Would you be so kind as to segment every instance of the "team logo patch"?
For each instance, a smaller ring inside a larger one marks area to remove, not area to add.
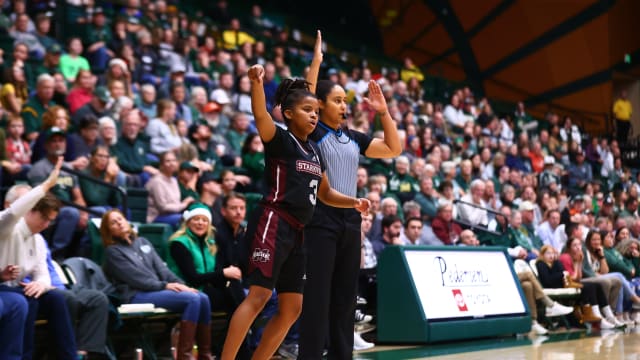
[[[265,249],[255,248],[253,251],[251,259],[254,262],[261,262],[265,263],[270,261],[271,257],[271,253],[270,253],[269,249]]]
[[[296,163],[296,170],[299,172],[305,172],[318,176],[322,176],[321,168],[318,164],[302,160],[297,160]]]
[[[460,289],[452,289],[453,296],[459,311],[464,312],[468,311],[468,309],[465,301],[461,291]]]

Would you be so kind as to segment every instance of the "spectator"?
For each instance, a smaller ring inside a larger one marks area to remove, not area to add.
[[[125,186],[124,176],[121,172],[114,159],[110,157],[109,148],[103,145],[98,145],[90,152],[90,162],[88,167],[83,171],[86,175],[113,185]],[[98,213],[102,214],[111,208],[116,207],[120,204],[121,200],[118,192],[114,189],[94,182],[88,179],[80,178],[79,181],[80,188],[84,198],[90,208]]]
[[[579,150],[575,155],[575,161],[569,166],[568,170],[568,179],[569,187],[568,191],[574,195],[582,192],[587,183],[591,182],[593,179],[592,169],[591,165],[587,162],[585,162],[585,153],[583,150]]]
[[[156,95],[156,88],[151,84],[147,83],[141,86],[140,95],[139,97],[136,97],[136,103],[137,107],[141,112],[144,117],[149,120],[154,118],[157,114]]]
[[[170,85],[170,97],[175,105],[175,116],[174,120],[182,119],[186,121],[188,127],[194,122],[192,113],[190,108],[186,101],[186,88],[184,84],[185,83],[175,82]]]
[[[176,111],[176,105],[170,99],[163,99],[158,102],[157,106],[158,111],[156,117],[150,121],[145,130],[146,135],[150,137],[151,143],[151,152],[157,155],[169,151],[176,151],[180,146],[182,141],[175,127],[174,122]]]
[[[418,217],[413,217],[413,216],[406,219],[404,226],[400,235],[400,242],[404,245],[422,245],[421,241],[421,237],[423,228],[423,224],[422,220]]]
[[[158,174],[158,170],[151,165],[153,160],[150,156],[149,146],[147,141],[143,140],[144,135],[140,133],[141,125],[141,119],[138,111],[131,111],[122,119],[122,133],[115,145],[112,145],[112,155],[118,159],[118,165],[127,175],[132,176],[137,180],[133,181],[139,186],[145,184],[151,176]]]
[[[92,65],[92,71],[99,74],[105,71],[108,62],[111,57],[114,57],[114,53],[108,48],[108,44],[111,42],[112,36],[111,30],[107,24],[105,14],[102,7],[95,7],[93,10],[93,15],[91,19],[91,23],[87,25],[84,43],[86,47],[87,58]]]
[[[75,231],[83,231],[87,228],[88,213],[71,206],[65,206],[60,209],[55,218],[55,227],[51,236],[51,249],[53,258],[58,259],[71,256],[84,255],[89,248],[88,238],[84,238],[74,249],[72,243]],[[43,182],[54,169],[56,160],[66,152],[66,134],[61,128],[53,127],[44,132],[46,156],[35,163],[27,175],[30,185],[35,186]],[[65,172],[61,172],[56,185],[51,191],[60,199],[71,202],[80,206],[86,206],[77,178]],[[68,162],[64,166],[72,166]]]
[[[5,82],[0,91],[0,103],[4,109],[13,115],[20,115],[23,105],[28,101],[28,88],[24,71],[24,68],[19,66],[14,65],[14,66],[6,68],[4,76],[6,82]]]
[[[395,160],[395,172],[389,180],[389,186],[388,190],[389,194],[398,198],[401,203],[414,199],[416,193],[420,191],[418,183],[409,173],[409,159],[405,156],[400,155]]]
[[[8,265],[14,265],[14,271],[10,272],[12,280],[0,286],[3,291],[9,291],[25,297],[29,308],[24,325],[23,348],[23,358],[29,359],[33,357],[35,333],[35,322],[39,311],[48,321],[49,336],[55,341],[54,355],[62,359],[72,359],[77,357],[77,350],[68,308],[63,295],[59,290],[49,290],[51,282],[46,262],[46,249],[43,242],[38,242],[35,234],[45,230],[57,216],[60,203],[52,194],[45,194],[57,184],[62,159],[58,158],[41,185],[36,187],[11,204],[9,208],[3,211],[0,241],[0,268],[7,269]],[[10,334],[14,341],[20,339],[20,334]],[[31,279],[28,283],[24,280],[27,276]],[[9,193],[9,199],[14,197]]]
[[[376,257],[379,257],[382,252],[387,246],[392,245],[401,245],[403,244],[400,239],[400,235],[402,230],[402,220],[396,215],[386,215],[382,218],[381,225],[382,231],[380,236],[376,238],[371,238],[371,243]]]
[[[420,203],[422,218],[427,220],[429,224],[436,215],[438,204],[438,195],[437,191],[433,187],[433,180],[432,176],[423,175],[420,180],[420,192],[413,198],[419,205]]]
[[[41,74],[38,78],[36,88],[36,93],[30,97],[26,104],[23,106],[21,114],[25,123],[25,137],[27,141],[34,141],[38,136],[38,134],[42,125],[42,117],[46,110],[56,104],[52,101],[54,90],[54,80],[52,76],[48,74]]]
[[[73,86],[70,90],[65,101],[69,104],[69,111],[73,116],[76,111],[86,104],[90,102],[92,98],[95,82],[95,76],[88,70],[81,69],[78,73]]]
[[[90,114],[98,119],[104,116],[111,115],[108,107],[112,99],[110,91],[103,86],[98,86],[93,89],[91,100],[77,109],[71,120],[72,125],[74,128],[78,128],[81,119]]]
[[[487,204],[483,201],[483,196],[485,192],[485,182],[480,179],[476,179],[471,182],[469,193],[461,197],[460,201],[457,205],[457,209],[458,219],[472,226],[479,226],[486,227],[489,221],[487,211],[486,212]]]
[[[614,102],[613,107],[613,114],[616,121],[616,137],[619,143],[624,144],[628,137],[630,131],[631,125],[630,121],[632,114],[632,103],[627,99],[627,90],[622,90],[618,99]]]
[[[190,204],[195,200],[191,197],[180,200],[180,191],[177,179],[173,175],[178,168],[176,157],[172,151],[168,151],[160,154],[160,163],[159,172],[150,179],[145,185],[148,192],[148,205],[147,222],[165,223],[171,225],[174,230],[178,228],[182,218],[181,212]]]
[[[38,137],[33,145],[33,150],[31,160],[34,164],[46,155],[45,143],[47,139],[45,135],[46,131],[54,127],[58,128],[65,132],[66,146],[64,154],[65,158],[65,161],[70,162],[75,169],[81,169],[85,168],[88,162],[87,158],[80,156],[76,156],[75,147],[75,142],[72,141],[71,136],[68,132],[69,126],[69,116],[67,111],[63,106],[55,105],[46,110],[46,111],[42,116],[42,128],[43,132]]]
[[[457,245],[462,246],[479,246],[480,244],[475,234],[472,230],[466,229],[467,230],[463,230],[460,234],[460,239]]]
[[[244,142],[241,152],[242,156],[242,167],[247,170],[247,174],[251,181],[252,186],[251,188],[253,192],[265,193],[267,189],[265,179],[265,162],[264,145],[256,132],[248,135]]]
[[[22,118],[18,116],[9,116],[7,124],[7,138],[5,141],[5,148],[6,160],[2,160],[3,177],[1,181],[5,184],[12,184],[17,180],[26,180],[26,175],[31,168],[31,149],[28,143],[23,140],[24,128],[24,124]]]
[[[71,317],[71,321],[75,330],[75,336],[79,355],[101,356],[105,352],[107,340],[107,331],[109,308],[109,301],[106,294],[98,290],[84,288],[78,285],[66,288],[57,273],[52,262],[51,255],[47,242],[40,234],[35,234],[36,247],[45,250],[46,267],[49,274],[51,288],[59,290],[64,296]],[[9,208],[12,203],[30,191],[31,187],[25,184],[21,184],[13,187],[5,199],[5,208]]]
[[[104,144],[108,146],[113,146],[118,142],[118,138],[117,133],[115,121],[111,117],[105,116],[98,119],[98,129],[100,141]]]
[[[431,222],[431,226],[436,237],[445,245],[455,245],[459,240],[459,236],[463,229],[457,223],[453,221],[453,204],[447,201],[440,200],[436,216]]]
[[[184,161],[179,165],[178,176],[178,182],[180,190],[180,195],[181,201],[188,197],[190,197],[196,201],[200,200],[199,199],[199,195],[196,189],[196,185],[198,181],[200,174],[200,169],[194,162],[188,161]]]
[[[14,40],[14,43],[23,43],[27,45],[30,57],[41,60],[45,52],[45,48],[42,44],[29,28],[29,24],[33,25],[29,17],[25,12],[21,14],[16,14],[16,19],[14,25],[14,30],[9,33]]]
[[[93,115],[89,114],[85,116],[85,118],[81,119],[77,133],[72,133],[68,139],[74,143],[73,147],[76,157],[84,157],[89,160],[90,155],[96,146],[103,144],[101,139],[99,137],[99,124],[97,119]]]
[[[25,324],[28,312],[28,304],[24,296],[16,292],[9,291],[0,285],[0,321],[0,357],[9,359],[10,358],[22,359],[24,336]],[[8,265],[3,271],[0,280],[2,282],[13,280],[17,274],[18,268],[14,265]]]
[[[71,37],[68,41],[68,52],[62,55],[60,59],[60,70],[66,81],[71,83],[74,82],[79,70],[83,69],[86,70],[90,70],[89,61],[81,55],[83,52],[83,46],[80,37]]]
[[[100,231],[105,249],[104,272],[118,290],[123,303],[150,303],[168,310],[181,313],[180,330],[177,349],[178,359],[185,360],[191,359],[194,343],[199,346],[199,358],[210,358],[210,329],[211,311],[209,299],[205,294],[183,284],[181,279],[172,272],[168,268],[147,239],[136,236],[125,217],[117,210],[111,210],[103,215]],[[149,249],[144,252],[140,249]]]
[[[605,300],[598,310],[592,306],[592,310],[594,314],[604,319],[615,327],[619,325],[615,318],[611,309],[612,304],[616,305],[621,289],[621,284],[619,280],[610,278],[600,277],[595,277],[587,274],[593,272],[584,266],[586,260],[581,239],[578,237],[572,237],[567,243],[559,259],[565,269],[569,274],[571,281],[580,282],[588,288],[594,287],[591,285],[585,285],[589,283],[594,284],[602,289],[605,296]],[[600,309],[600,314],[597,313]]]
[[[563,237],[559,235],[564,232],[565,225],[560,223],[560,211],[557,209],[548,209],[545,215],[546,220],[539,225],[537,229],[537,233],[543,244],[552,246],[559,254],[566,245],[560,241]]]

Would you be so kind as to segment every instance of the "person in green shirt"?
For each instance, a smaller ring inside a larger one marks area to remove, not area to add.
[[[69,83],[74,83],[77,74],[81,69],[90,70],[90,66],[88,60],[81,55],[83,51],[83,46],[80,37],[71,37],[68,42],[68,53],[62,55],[60,59],[60,70],[65,79]]]
[[[112,35],[111,30],[107,23],[105,14],[101,7],[96,7],[93,12],[92,23],[88,25],[86,31],[84,39],[84,45],[86,46],[87,56],[91,64],[94,71],[100,73],[104,72],[111,57],[116,55],[107,46],[112,39]]]
[[[181,196],[181,201],[188,197],[191,197],[197,201],[199,201],[199,194],[196,190],[196,186],[199,176],[200,169],[191,161],[183,161],[179,167],[178,176],[178,180]]]
[[[255,192],[263,192],[267,189],[264,177],[265,163],[264,144],[257,133],[253,133],[248,135],[243,145],[241,154],[242,158],[242,167],[247,171],[247,175],[251,178],[252,187]]]
[[[42,127],[42,116],[48,108],[55,105],[55,104],[52,100],[54,93],[54,78],[48,74],[41,74],[38,78],[36,86],[36,94],[30,97],[23,107],[21,113],[25,126],[25,139],[28,141],[35,141]]]
[[[107,210],[120,204],[120,197],[118,193],[115,189],[102,185],[83,177],[79,177],[79,183],[81,191],[88,207],[101,213],[105,213]],[[115,185],[120,169],[112,158],[111,160],[108,147],[102,145],[98,145],[92,150],[89,166],[82,172],[93,178]]]

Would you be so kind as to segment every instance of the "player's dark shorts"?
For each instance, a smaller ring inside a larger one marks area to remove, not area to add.
[[[274,210],[260,205],[252,215],[247,234],[251,245],[249,249],[249,284],[271,289],[276,288],[277,293],[291,292],[302,293],[304,288],[305,268],[306,260],[303,247],[302,230],[300,224],[293,224],[285,219],[283,215]]]

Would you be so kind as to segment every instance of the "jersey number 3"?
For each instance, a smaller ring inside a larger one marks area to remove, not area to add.
[[[319,181],[316,179],[310,180],[309,187],[313,189],[313,193],[309,195],[309,199],[311,203],[311,204],[315,206],[317,201],[317,192]]]

